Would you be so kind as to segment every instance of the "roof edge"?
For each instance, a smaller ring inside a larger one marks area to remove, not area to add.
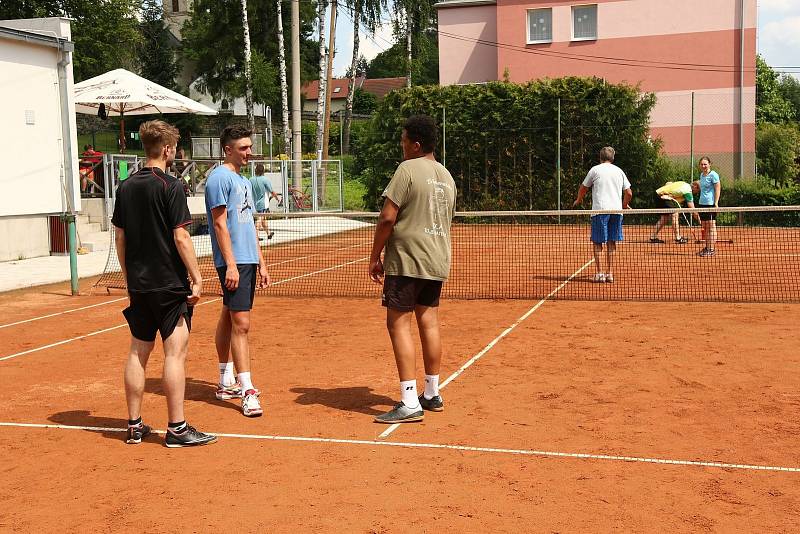
[[[433,7],[437,8],[472,7],[477,6],[492,5],[496,5],[496,0],[439,0]]]

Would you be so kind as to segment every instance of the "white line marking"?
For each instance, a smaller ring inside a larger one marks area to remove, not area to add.
[[[685,460],[585,453],[576,453],[522,449],[480,447],[463,445],[401,442],[313,437],[224,433],[211,433],[218,437],[223,438],[296,442],[378,446],[418,449],[451,450],[455,451],[563,458],[593,460],[603,460],[634,463],[641,463],[714,468],[800,473],[800,467],[790,467],[689,460]],[[73,430],[122,433],[127,432],[125,428],[51,424],[16,423],[0,422],[0,427]],[[153,430],[154,434],[164,435],[166,430]]]
[[[0,329],[17,325],[66,314],[101,306],[108,304],[124,300],[128,297],[124,297],[116,299],[95,304],[55,313],[29,319],[23,320],[8,324],[0,325]]]
[[[121,328],[128,325],[126,323],[115,326],[65,340],[6,356],[0,357],[0,362],[35,352],[58,346],[78,340],[90,337]],[[343,267],[355,263],[369,259],[365,257],[355,260],[312,272],[274,282],[272,285],[278,285],[299,279],[304,278]],[[216,298],[211,300],[207,300],[197,304],[197,307],[212,303],[221,300],[221,298]]]
[[[463,365],[446,379],[439,387],[441,390],[454,380],[490,350],[501,340],[511,332],[544,304],[548,300],[585,269],[595,261],[592,259],[587,262],[581,267],[573,273],[567,279],[530,309],[480,351],[471,358]],[[380,439],[384,439],[402,425],[399,423],[395,423],[390,426],[383,432],[379,436]]]

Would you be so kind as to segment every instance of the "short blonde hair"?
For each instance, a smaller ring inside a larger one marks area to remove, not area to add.
[[[599,154],[601,162],[613,162],[615,158],[615,148],[608,146],[601,149]]]
[[[171,125],[161,120],[151,120],[141,124],[139,130],[140,138],[147,156],[153,158],[158,158],[161,154],[162,149],[166,146],[176,146],[180,137],[178,129]]]

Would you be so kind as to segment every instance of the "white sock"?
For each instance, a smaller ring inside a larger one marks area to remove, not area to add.
[[[220,385],[229,386],[233,385],[236,381],[234,373],[234,365],[232,361],[225,363],[219,363],[219,370],[220,376],[219,381]]]
[[[248,390],[255,389],[253,385],[250,372],[239,372],[238,377],[239,381],[242,387],[242,397]]]
[[[400,381],[401,397],[402,402],[409,408],[415,408],[419,406],[418,396],[416,384],[416,380]]]
[[[429,375],[425,374],[425,384],[424,397],[429,400],[438,395],[439,395],[439,375]]]

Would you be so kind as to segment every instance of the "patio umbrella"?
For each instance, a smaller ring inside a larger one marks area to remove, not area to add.
[[[218,114],[215,110],[150,81],[124,69],[116,69],[74,85],[74,96],[76,112],[87,114],[97,114],[100,106],[104,104],[107,115],[120,115],[120,149],[124,152],[125,145],[124,124],[124,116],[161,113],[192,113],[206,115]]]

